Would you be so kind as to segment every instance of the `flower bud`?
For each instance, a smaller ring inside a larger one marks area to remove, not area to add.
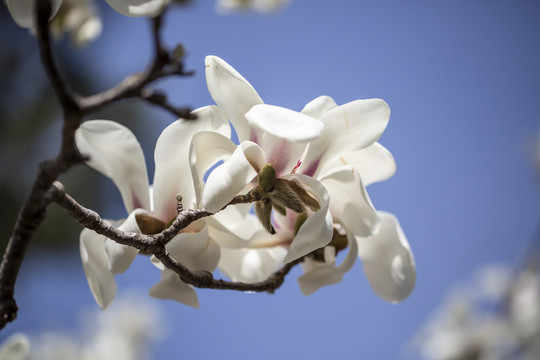
[[[276,174],[275,170],[271,164],[266,164],[260,171],[258,181],[259,179],[259,184],[264,190],[268,191],[272,190],[275,184],[276,180]]]

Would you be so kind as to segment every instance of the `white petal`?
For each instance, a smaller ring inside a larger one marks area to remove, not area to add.
[[[206,70],[206,80],[209,91],[216,104],[224,111],[236,130],[240,142],[250,139],[250,128],[244,115],[255,105],[264,103],[263,101],[248,81],[226,62],[218,57],[214,56],[207,56],[205,60]]]
[[[26,28],[34,28],[37,26],[34,15],[35,11],[35,0],[4,0],[10,13],[15,22],[21,27]],[[49,21],[56,15],[62,3],[62,0],[52,0],[52,9],[51,14]]]
[[[211,172],[207,180],[203,191],[202,202],[203,207],[210,212],[214,213],[218,211],[225,205],[235,196],[243,190],[246,185],[258,175],[258,171],[266,162],[264,154],[262,150],[257,144],[247,141],[240,144],[229,159],[220,165]]]
[[[177,235],[166,245],[166,249],[173,258],[193,271],[203,270],[212,271],[216,268],[220,257],[220,248],[208,235],[208,228],[205,221],[199,221],[195,224],[197,228],[192,228],[193,233],[181,233]]]
[[[321,135],[324,128],[322,122],[317,119],[299,112],[294,111],[289,109],[278,106],[263,104],[253,106],[245,115],[251,125],[255,126],[277,137],[294,142],[306,142],[314,139]]]
[[[332,109],[338,106],[332,98],[328,96],[319,96],[310,102],[303,108],[301,112],[305,114],[313,117],[319,119],[327,112]]]
[[[249,283],[254,283],[263,281],[279,269],[287,250],[281,246],[269,249],[233,249],[223,248],[221,258],[218,267],[232,281],[239,281]]]
[[[397,219],[391,214],[383,212],[379,212],[381,220],[381,226],[378,233],[367,238],[362,239],[358,239],[359,251],[359,255],[363,262],[364,271],[374,291],[385,300],[392,302],[398,302],[407,298],[415,287],[416,275],[415,263],[411,249]]]
[[[218,242],[220,247],[241,248],[249,246],[249,241],[253,239],[255,235],[258,231],[266,231],[262,226],[260,222],[255,215],[250,212],[253,204],[239,204],[234,206],[230,206],[211,217],[206,219],[209,226],[209,235]]]
[[[168,4],[169,0],[106,0],[109,4],[113,8],[120,13],[124,15],[133,17],[150,16],[155,16],[159,15],[167,4]]]
[[[158,139],[154,155],[156,167],[153,185],[154,211],[156,217],[167,223],[176,216],[176,194],[181,193],[184,208],[193,208],[196,200],[193,179],[190,169],[190,148],[192,140],[195,134],[201,131],[214,131],[226,137],[230,137],[230,127],[223,113],[215,105],[197,109],[193,113],[198,116],[196,120],[185,120],[181,119],[168,126],[162,133]]]
[[[312,261],[304,266],[306,273],[298,278],[298,282],[301,290],[304,295],[309,295],[324,286],[334,284],[340,282],[343,275],[351,269],[356,261],[358,250],[357,243],[353,236],[348,234],[349,246],[347,255],[343,262],[337,267],[333,264],[323,263]]]
[[[114,274],[124,273],[129,267],[137,255],[139,251],[135,248],[131,246],[120,244],[108,238],[107,237],[105,244],[105,249],[109,258],[109,269]],[[130,214],[127,219],[118,226],[118,229],[128,233],[142,233],[136,221],[136,215],[145,213],[149,215],[152,214],[142,209],[137,209]]]
[[[368,236],[377,232],[380,224],[380,219],[372,204],[358,172],[353,167],[347,166],[344,166],[335,168],[321,176],[320,180],[328,190],[330,197],[330,209],[334,220],[342,224],[348,232],[358,236]]]
[[[19,333],[15,333],[7,338],[0,346],[0,360],[25,360],[29,359],[30,351],[30,344],[28,338],[23,334]]]
[[[258,129],[257,134],[257,142],[261,147],[267,156],[267,161],[273,165],[276,171],[278,177],[286,173],[290,173],[298,163],[304,151],[308,141],[315,139],[322,133],[324,126],[321,121],[307,115],[295,111],[280,107],[271,105],[261,104],[253,107],[246,115],[246,117],[254,129]]]
[[[321,264],[321,265],[306,273],[301,276],[297,279],[301,292],[305,295],[309,295],[324,286],[331,285],[340,282],[342,279],[342,274],[336,271],[335,267],[329,264]]]
[[[323,173],[333,168],[345,165],[349,165],[357,169],[365,187],[373,183],[383,181],[394,175],[396,171],[396,165],[393,156],[388,150],[378,143],[377,142],[361,150],[343,154],[337,159],[324,165],[320,172]]]
[[[333,221],[329,209],[330,197],[328,192],[324,186],[316,179],[302,175],[296,174],[282,177],[286,179],[296,181],[307,191],[313,195],[319,201],[320,209],[310,215],[300,228],[291,244],[288,252],[284,260],[285,263],[295,260],[313,251],[326,245],[331,241],[333,233]]]
[[[218,133],[210,131],[202,131],[194,134],[189,152],[190,152],[190,163],[194,186],[195,195],[197,207],[202,207],[202,189],[204,185],[203,180],[206,173],[220,161],[227,160],[238,146],[228,138]]]
[[[138,141],[129,129],[118,123],[107,120],[91,120],[83,123],[75,134],[76,144],[81,153],[90,157],[87,164],[111,179],[120,191],[126,209],[129,213],[138,208],[150,209],[149,186],[146,165],[143,152]]]
[[[109,271],[109,263],[108,256],[105,250],[105,237],[87,229],[83,229],[80,235],[80,253],[84,271],[91,291],[96,301],[103,310],[111,303],[115,296],[117,288],[113,274]]]
[[[358,100],[339,106],[328,111],[320,118],[324,125],[324,130],[320,137],[311,143],[300,172],[313,176],[318,175],[317,166],[322,167],[327,162],[335,160],[345,153],[362,149],[372,144],[379,139],[387,125],[390,114],[390,110],[387,104],[383,100],[377,99],[371,99],[367,100]]]
[[[170,300],[172,300],[197,308],[199,307],[199,302],[195,291],[193,287],[181,281],[177,275],[170,270],[167,269],[162,272],[160,282],[154,285],[149,291],[149,295],[155,298]]]

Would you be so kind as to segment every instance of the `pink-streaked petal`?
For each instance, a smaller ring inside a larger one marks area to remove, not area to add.
[[[20,27],[27,28],[35,28],[37,24],[36,25],[35,12],[35,8],[36,0],[5,0],[5,3],[13,19]],[[52,7],[51,11],[50,20],[56,15],[62,3],[62,0],[52,0]]]
[[[139,143],[133,133],[126,127],[113,121],[105,120],[91,120],[83,123],[75,133],[76,145],[81,153],[89,157],[87,164],[111,179],[120,191],[126,209],[129,214],[136,208],[150,209],[149,183],[144,155]]]
[[[84,271],[91,291],[96,301],[103,310],[112,302],[115,296],[117,288],[114,276],[109,269],[109,261],[108,256],[105,250],[105,237],[87,229],[83,229],[80,235],[80,253]]]
[[[218,107],[224,111],[236,130],[240,142],[250,139],[250,127],[244,115],[255,105],[262,104],[262,100],[250,83],[231,66],[219,57],[213,56],[208,56],[205,58],[206,72],[206,79],[208,88],[211,95]]]
[[[407,298],[415,287],[416,277],[415,261],[409,244],[398,221],[394,215],[383,212],[378,212],[381,219],[381,226],[379,232],[372,236],[358,239],[359,251],[359,257],[362,259],[364,271],[373,289],[379,296],[388,301],[395,303],[403,300]]]
[[[194,208],[196,201],[195,191],[190,167],[190,156],[189,152],[194,135],[201,131],[213,131],[225,137],[230,137],[230,126],[224,114],[214,105],[197,109],[193,113],[197,116],[197,120],[178,120],[167,127],[158,138],[154,155],[156,167],[153,185],[154,212],[156,217],[167,223],[176,216],[176,196],[179,192],[183,198],[182,202],[185,208]]]
[[[183,304],[197,308],[199,307],[199,303],[197,295],[193,287],[181,281],[177,275],[170,270],[167,269],[162,272],[160,282],[154,285],[149,291],[149,295],[155,298],[169,300],[173,300]]]
[[[285,263],[295,260],[313,251],[326,245],[331,241],[333,233],[333,221],[329,209],[330,197],[328,192],[324,186],[317,180],[313,178],[298,174],[291,174],[282,178],[298,182],[302,187],[316,198],[321,208],[310,215],[300,228],[291,244],[288,252],[284,260]]]
[[[359,173],[365,187],[376,182],[384,181],[394,175],[396,171],[396,165],[393,156],[388,150],[378,143],[377,142],[361,150],[343,154],[337,159],[331,162],[326,163],[319,173],[323,173],[333,168],[348,165],[354,167]]]
[[[332,263],[320,263],[309,259],[301,266],[304,268],[305,274],[298,278],[298,282],[301,290],[304,295],[309,295],[324,286],[331,285],[340,282],[343,275],[351,269],[355,264],[358,252],[358,248],[357,243],[354,237],[348,234],[349,246],[348,252],[342,263],[338,266]]]
[[[124,273],[129,267],[137,255],[139,251],[135,248],[131,246],[120,244],[108,238],[107,237],[105,244],[105,249],[109,258],[109,269],[114,274]],[[146,214],[150,215],[152,214],[142,209],[136,209],[129,215],[127,219],[118,226],[118,229],[128,233],[142,233],[136,221],[136,215],[141,214]]]
[[[221,258],[218,267],[231,281],[239,281],[249,283],[254,283],[266,280],[271,275],[280,267],[287,250],[281,246],[269,249],[235,249],[223,248]]]
[[[257,144],[247,141],[241,143],[228,160],[213,170],[210,174],[207,180],[203,191],[202,200],[203,207],[208,211],[214,213],[218,211],[229,202],[232,198],[238,194],[258,175],[258,171],[266,162],[264,154],[262,150]]]
[[[327,112],[332,109],[338,106],[332,98],[328,96],[319,96],[310,102],[303,108],[301,112],[305,114],[313,117],[319,119]]]
[[[202,207],[202,189],[204,185],[204,177],[207,172],[220,161],[224,161],[228,159],[237,147],[229,138],[216,132],[208,131],[202,131],[194,134],[189,152],[191,161],[190,163],[194,186],[196,202],[197,207]]]
[[[339,106],[328,111],[320,119],[324,124],[324,130],[320,137],[311,143],[300,171],[316,178],[319,172],[307,173],[306,170],[316,164],[320,167],[324,167],[324,164],[339,158],[342,154],[362,149],[372,144],[379,139],[385,129],[390,117],[390,110],[387,104],[382,99],[370,99],[366,100],[358,100]]]
[[[379,228],[380,222],[379,216],[373,206],[360,177],[358,172],[355,168],[348,166],[343,166],[332,169],[321,176],[320,181],[327,188],[330,195],[330,210],[335,221],[341,223],[346,229],[346,231],[358,236],[368,236],[377,232]]]
[[[307,115],[295,111],[280,107],[271,105],[261,104],[253,107],[246,115],[248,120],[254,129],[258,129],[257,142],[266,154],[268,162],[274,166],[278,177],[291,172],[298,163],[307,145],[307,142],[316,138],[320,135],[323,130],[324,126],[321,121]]]
[[[159,15],[165,7],[169,2],[169,0],[106,0],[112,8],[113,8],[118,12],[126,16],[135,17],[149,16],[151,17]]]

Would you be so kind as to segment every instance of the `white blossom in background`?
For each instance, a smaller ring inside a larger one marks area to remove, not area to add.
[[[281,9],[287,5],[292,1],[290,0],[217,0],[215,6],[217,12],[223,14],[228,14],[232,12],[245,11],[254,11],[266,14],[275,12]]]
[[[471,283],[456,288],[449,293],[438,311],[418,333],[413,340],[413,347],[419,352],[423,359],[436,360],[473,360],[477,359],[502,360],[512,359],[519,360],[529,360],[540,359],[540,274],[535,265],[517,271],[506,266],[492,264],[481,269]]]
[[[219,268],[232,279],[242,281],[261,281],[283,262],[287,262],[312,253],[313,257],[304,262],[305,275],[298,279],[303,293],[308,295],[322,286],[339,282],[343,274],[352,267],[358,255],[362,258],[366,274],[374,290],[383,298],[393,302],[405,299],[414,287],[416,277],[414,260],[408,242],[395,217],[390,214],[375,211],[364,185],[387,179],[395,172],[395,164],[390,152],[376,142],[386,127],[390,112],[387,104],[380,99],[358,100],[339,106],[330,97],[322,96],[312,101],[300,112],[265,104],[248,81],[226,62],[216,56],[207,56],[206,61],[206,75],[208,88],[215,102],[232,123],[238,135],[240,145],[235,147],[230,140],[215,134],[195,134],[192,159],[205,152],[213,154],[214,160],[226,160],[210,174],[204,187],[201,205],[212,211],[217,210],[235,195],[256,185],[257,177],[265,163],[273,165],[277,178],[291,179],[307,190],[320,204],[318,212],[307,211],[307,216],[289,211],[274,211],[272,219],[276,234],[270,234],[267,226],[261,226],[252,214],[244,213],[244,221],[241,225],[223,212],[214,217],[224,228],[217,238],[223,249]],[[344,262],[339,266],[335,264],[336,252],[348,246],[350,251]],[[213,226],[211,231],[219,231],[219,226]],[[227,232],[238,236],[226,237]],[[196,161],[194,173],[198,173]],[[331,211],[322,217],[323,211]]]
[[[121,230],[134,233],[153,234],[164,230],[176,217],[176,196],[181,193],[184,208],[194,208],[196,196],[191,174],[188,152],[193,134],[206,130],[229,136],[230,128],[222,113],[214,105],[193,111],[198,118],[194,121],[180,119],[166,128],[158,139],[154,155],[155,161],[155,172],[152,190],[149,184],[144,156],[139,143],[131,131],[118,123],[106,120],[95,120],[84,122],[76,133],[76,145],[82,154],[89,156],[89,165],[111,179],[120,191],[128,216],[125,220],[113,223]],[[138,253],[138,249],[117,243],[88,229],[83,229],[80,238],[80,249],[83,266],[90,288],[96,301],[102,308],[106,308],[114,299],[116,292],[115,275],[126,271]],[[209,234],[206,219],[200,219],[183,230],[166,244],[166,249],[172,257],[192,270],[203,270],[212,271],[216,268],[220,255],[219,247]],[[158,298],[174,300],[198,308],[198,300],[194,289],[181,281],[175,273],[167,269],[153,257],[152,261],[162,272],[161,281],[150,290],[150,295]]]
[[[108,4],[118,12],[124,15],[133,17],[150,16],[156,16],[161,13],[170,0],[106,0]],[[14,20],[20,27],[27,28],[35,28],[36,22],[34,14],[35,0],[4,0],[11,15]],[[52,4],[52,9],[51,20],[55,17],[64,2],[68,2],[69,7],[77,9],[77,11],[88,11],[81,8],[93,5],[83,4],[92,0],[51,0]],[[96,25],[95,21],[89,24],[80,19],[75,19],[76,27],[80,28],[79,31],[96,32]],[[82,29],[85,24],[89,29]],[[82,16],[80,13],[75,16]],[[76,5],[78,1],[80,6]],[[88,16],[86,14],[83,18]]]
[[[52,331],[29,335],[15,334],[8,338],[0,348],[0,360],[144,360],[150,359],[150,346],[159,341],[164,334],[164,318],[158,308],[140,300],[133,296],[123,296],[107,312],[95,311],[85,313],[79,329],[67,332]]]
[[[57,39],[61,38],[64,33],[68,33],[72,44],[81,47],[86,45],[100,35],[102,30],[102,21],[97,7],[94,0],[64,0],[58,13],[51,23],[51,28],[54,34]]]

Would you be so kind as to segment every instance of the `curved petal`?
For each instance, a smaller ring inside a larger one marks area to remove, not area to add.
[[[278,106],[263,104],[253,106],[245,115],[251,125],[255,126],[261,129],[265,132],[280,138],[293,142],[306,142],[315,139],[320,136],[324,128],[323,123],[317,119],[302,113]]]
[[[302,225],[291,243],[289,250],[284,260],[285,263],[295,260],[313,251],[326,245],[331,241],[333,233],[333,221],[329,209],[330,197],[328,192],[324,186],[317,180],[313,178],[298,174],[292,174],[282,177],[289,180],[296,181],[316,198],[320,205],[320,209],[311,214]]]
[[[308,271],[297,279],[301,290],[304,295],[309,295],[324,286],[334,284],[340,282],[342,278],[342,275],[349,271],[355,263],[358,252],[358,247],[354,236],[348,234],[349,248],[347,255],[343,262],[337,267],[333,264],[324,263],[318,263],[313,261],[305,267],[303,263],[303,269],[310,268]]]
[[[396,165],[393,156],[388,150],[378,143],[377,142],[361,150],[356,151],[343,154],[336,160],[326,163],[321,169],[320,173],[323,173],[336,167],[347,165],[354,167],[359,173],[365,187],[376,182],[384,181],[394,175],[396,171]]]
[[[80,235],[80,253],[84,271],[91,291],[96,301],[103,310],[111,303],[115,296],[117,288],[113,274],[109,271],[109,261],[108,256],[105,250],[105,237],[87,229],[83,229]]]
[[[261,231],[268,232],[262,226],[257,217],[250,213],[252,204],[239,204],[234,206],[230,206],[211,217],[208,217],[206,220],[209,226],[209,235],[217,241],[220,247],[239,248],[249,247],[249,241],[252,240],[257,232]]]
[[[194,120],[185,120],[181,119],[168,126],[162,133],[157,141],[154,155],[155,163],[155,172],[153,184],[154,213],[157,218],[167,223],[176,216],[176,194],[181,193],[185,209],[195,207],[196,198],[192,175],[190,171],[190,156],[189,152],[194,135],[201,131],[214,131],[226,137],[230,137],[230,126],[223,113],[216,106],[208,106],[192,111],[198,118]]]
[[[359,250],[359,256],[363,261],[363,268],[372,288],[379,296],[388,301],[393,303],[401,301],[407,298],[414,288],[416,280],[416,274],[415,263],[411,249],[398,221],[394,215],[380,211],[381,225],[379,232],[372,236],[358,240]]]
[[[109,270],[114,274],[124,273],[129,267],[139,252],[137,249],[131,246],[120,244],[108,238],[106,238],[105,247],[109,260]],[[136,233],[140,234],[142,233],[139,227],[136,219],[136,215],[141,214],[152,214],[142,209],[137,209],[131,213],[128,218],[117,228],[127,233]]]
[[[244,115],[255,105],[264,103],[249,82],[232,67],[219,57],[213,56],[208,56],[205,58],[207,86],[212,97],[220,109],[224,111],[236,130],[240,142],[250,139],[250,128]]]
[[[0,346],[0,360],[25,360],[29,359],[30,351],[30,343],[26,335],[19,333],[15,333],[7,338]]]
[[[151,16],[156,16],[160,14],[165,7],[169,2],[169,0],[106,0],[108,4],[118,12],[124,15],[132,17]]]
[[[88,165],[110,178],[120,191],[126,209],[129,214],[136,208],[142,208],[150,210],[150,202],[148,176],[144,156],[139,143],[132,132],[127,128],[115,122],[107,120],[91,120],[83,123],[75,133],[76,146],[82,154],[89,156]]]
[[[332,109],[338,106],[332,98],[328,96],[319,96],[305,105],[301,112],[305,114],[313,117],[319,119],[327,112]]]
[[[204,177],[207,172],[220,161],[228,159],[238,146],[228,138],[218,133],[210,131],[202,131],[197,133],[193,137],[189,153],[191,172],[193,179],[194,188],[197,207],[201,207],[203,182]]]
[[[298,163],[306,147],[308,141],[315,139],[322,133],[324,126],[322,122],[305,114],[284,108],[271,105],[262,104],[253,106],[245,116],[254,129],[259,129],[257,142],[261,147],[267,156],[267,161],[274,166],[278,177],[284,174],[291,172]]]
[[[193,287],[181,281],[177,275],[172,271],[167,269],[161,272],[161,280],[150,289],[149,295],[155,298],[170,300],[172,300],[197,308],[199,307],[199,303],[197,295]]]
[[[379,216],[373,206],[360,177],[358,172],[355,168],[348,166],[342,166],[325,173],[320,179],[321,183],[327,188],[330,195],[330,208],[333,218],[345,227],[346,231],[358,236],[368,236],[377,232],[379,228],[380,222]]]
[[[367,100],[358,100],[339,106],[328,111],[320,119],[324,124],[324,130],[321,136],[311,143],[305,158],[301,171],[311,176],[316,176],[317,172],[317,167],[323,167],[326,162],[333,161],[341,155],[345,153],[362,149],[372,144],[380,138],[389,120],[390,114],[390,110],[387,104],[381,99],[371,99]]]
[[[329,264],[321,264],[310,271],[302,275],[297,279],[301,292],[306,296],[311,294],[319,289],[324,286],[335,284],[342,280],[342,274],[336,271],[335,267]]]
[[[261,148],[257,144],[247,141],[245,141],[240,144],[227,161],[220,165],[211,172],[207,180],[203,191],[202,200],[203,207],[208,211],[214,213],[218,211],[230,201],[235,196],[243,190],[245,186],[253,180],[258,174],[259,169],[266,164],[265,156]]]
[[[5,0],[5,3],[13,19],[20,27],[27,28],[36,28],[35,11],[35,0]],[[56,15],[62,3],[62,0],[52,0],[52,9],[49,21]]]
[[[193,271],[203,270],[212,271],[216,268],[220,257],[220,251],[219,247],[208,235],[208,227],[205,221],[197,221],[196,228],[190,229],[195,232],[185,233],[181,233],[177,235],[166,245],[166,249],[172,257]]]
[[[218,267],[231,281],[239,281],[249,283],[254,283],[264,281],[276,271],[280,266],[287,251],[284,247],[276,247],[269,249],[235,249],[223,248],[221,258]]]

